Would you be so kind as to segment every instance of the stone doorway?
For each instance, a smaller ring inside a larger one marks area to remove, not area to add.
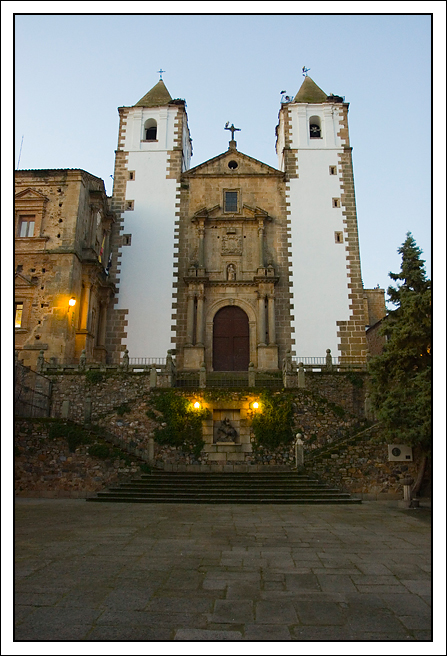
[[[239,307],[235,306],[226,306],[217,312],[214,318],[213,331],[213,367],[214,371],[244,371],[248,370],[249,360],[249,322],[247,314]]]

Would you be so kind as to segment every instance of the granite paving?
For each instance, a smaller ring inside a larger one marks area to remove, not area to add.
[[[365,641],[431,641],[431,508],[403,509],[389,503],[370,501],[355,506],[255,505],[87,503],[83,500],[18,498],[15,505],[15,641]]]

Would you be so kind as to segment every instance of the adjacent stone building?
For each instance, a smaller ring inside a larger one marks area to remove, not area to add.
[[[17,171],[15,175],[15,347],[22,362],[34,369],[40,351],[44,352],[45,361],[61,363],[77,362],[84,349],[88,360],[105,362],[107,356],[106,339],[107,313],[116,289],[109,279],[110,251],[109,241],[114,218],[110,210],[102,180],[82,170],[75,169]]]

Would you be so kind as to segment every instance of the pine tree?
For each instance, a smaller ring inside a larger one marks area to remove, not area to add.
[[[382,334],[386,335],[387,340],[382,354],[373,358],[370,363],[371,385],[371,399],[376,412],[376,416],[383,426],[385,436],[388,442],[401,443],[422,449],[424,465],[431,448],[431,281],[427,280],[424,265],[425,261],[420,258],[422,253],[409,231],[404,244],[397,250],[402,256],[402,267],[400,273],[389,273],[390,278],[397,283],[396,287],[389,286],[388,290],[389,300],[395,307],[383,321]]]

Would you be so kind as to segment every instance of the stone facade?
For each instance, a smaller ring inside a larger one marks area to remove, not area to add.
[[[250,361],[260,370],[278,370],[279,364],[291,344],[288,254],[288,234],[283,177],[282,173],[239,152],[232,140],[227,152],[182,174],[179,221],[179,252],[177,286],[176,345],[178,369],[199,369],[203,361],[208,371],[216,370],[213,341],[214,321],[217,311],[229,306],[239,307],[246,314],[249,327],[248,354],[245,365],[246,371]],[[234,206],[230,211],[226,205],[228,193],[233,194]]]
[[[110,251],[110,239],[115,217],[109,208],[103,181],[81,169],[17,171],[15,175],[15,346],[23,363],[35,369],[39,351],[44,351],[45,359],[69,362],[79,359],[83,349],[89,359],[102,362],[107,358],[106,330],[108,311],[113,301],[115,287],[109,275]],[[76,302],[74,306],[69,304],[70,298]]]

